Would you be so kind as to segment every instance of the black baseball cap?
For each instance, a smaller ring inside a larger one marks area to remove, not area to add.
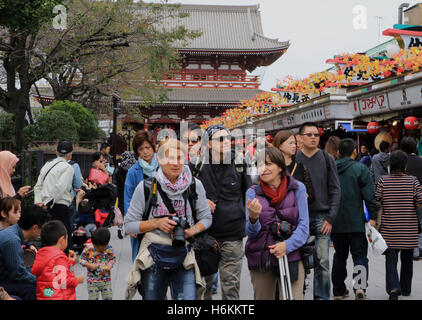
[[[73,147],[71,141],[67,140],[62,140],[58,143],[57,150],[60,154],[67,154],[73,151]]]

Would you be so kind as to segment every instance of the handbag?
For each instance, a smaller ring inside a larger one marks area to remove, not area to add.
[[[196,261],[200,270],[201,276],[206,277],[214,274],[218,272],[219,263],[221,255],[220,251],[220,247],[216,239],[207,233],[203,232],[195,236],[195,239],[193,243],[193,247]]]
[[[106,183],[108,178],[109,178],[108,174],[107,174],[102,171],[98,169],[92,168],[89,174],[88,180],[92,183],[94,183],[98,186],[102,185]]]
[[[190,250],[190,246],[177,247],[169,245],[152,243],[147,247],[153,259],[157,266],[165,270],[173,270],[181,266],[183,263],[189,250]]]

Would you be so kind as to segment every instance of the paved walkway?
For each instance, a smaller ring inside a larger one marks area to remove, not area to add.
[[[117,238],[117,227],[110,228],[112,236],[111,244],[113,247],[118,261],[112,269],[112,278],[113,300],[123,300],[126,287],[125,278],[131,268],[131,250],[129,236],[121,240]],[[369,277],[367,293],[367,298],[371,300],[387,300],[388,297],[385,291],[385,260],[384,256],[375,258],[369,250],[368,259],[369,257]],[[422,260],[414,263],[412,295],[408,297],[399,297],[400,300],[422,300]],[[241,281],[240,292],[240,300],[253,300],[253,291],[247,266],[246,258],[244,258]],[[78,286],[76,291],[77,295],[77,300],[87,300],[88,296],[86,282]],[[310,285],[306,292],[305,297],[306,300],[312,300],[312,281],[310,281]],[[78,264],[75,269],[76,275],[83,273],[86,275],[86,271]],[[350,274],[346,283],[352,293],[352,278]],[[219,288],[217,294],[212,297],[216,300],[221,299],[221,293]],[[352,266],[352,261],[349,256],[348,265],[351,274]],[[141,296],[137,293],[133,300],[141,300]],[[332,262],[333,248],[330,248],[330,262]],[[353,293],[348,299],[354,299]],[[308,278],[312,279],[312,273]]]

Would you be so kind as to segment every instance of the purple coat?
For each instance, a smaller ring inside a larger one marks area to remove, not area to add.
[[[294,178],[287,176],[288,181],[286,197],[280,204],[277,209],[271,206],[271,205],[260,186],[253,186],[256,193],[256,197],[261,202],[262,210],[259,216],[259,221],[261,225],[261,229],[256,238],[248,238],[245,249],[245,256],[247,257],[249,270],[256,270],[267,271],[270,265],[273,267],[278,267],[278,260],[274,255],[269,252],[268,246],[276,243],[275,238],[271,233],[270,228],[273,223],[285,220],[290,223],[293,231],[295,230],[298,224],[299,212],[295,191],[298,187],[297,181]],[[288,254],[288,261],[291,262],[298,261],[302,258],[298,249]]]

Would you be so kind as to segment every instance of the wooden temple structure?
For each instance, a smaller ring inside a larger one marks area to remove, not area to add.
[[[188,46],[177,48],[181,57],[179,71],[163,79],[162,83],[165,87],[173,89],[167,94],[168,100],[151,108],[142,108],[144,120],[140,122],[135,119],[128,118],[124,113],[119,115],[117,123],[119,129],[127,129],[130,125],[135,130],[143,128],[156,132],[163,128],[179,129],[180,120],[199,123],[217,116],[229,108],[233,108],[242,100],[248,100],[262,92],[259,88],[261,81],[260,77],[250,75],[256,68],[269,66],[282,56],[291,45],[288,41],[282,42],[277,39],[270,39],[264,36],[263,32],[259,5],[240,6],[212,5],[182,5],[178,10],[189,14],[187,18],[173,19],[170,23],[175,27],[180,23],[190,30],[200,30],[203,35],[191,41]],[[131,99],[123,102],[138,105],[142,102]]]

